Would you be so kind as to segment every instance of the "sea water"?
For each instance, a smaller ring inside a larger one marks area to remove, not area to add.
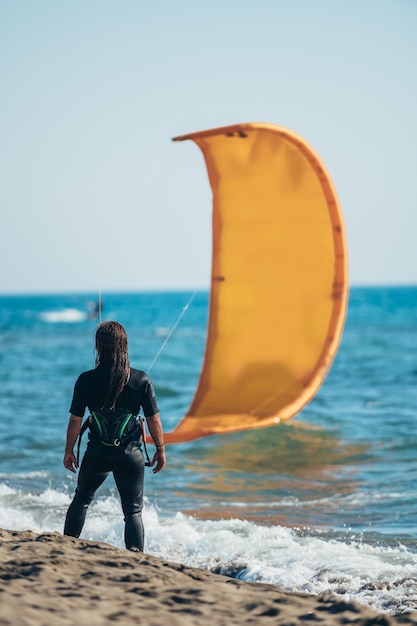
[[[295,419],[272,428],[202,439],[167,447],[168,467],[158,475],[146,472],[144,521],[146,531],[145,552],[178,562],[246,580],[271,583],[288,590],[319,594],[328,590],[347,600],[353,600],[396,615],[417,605],[417,287],[352,288],[347,319],[339,352],[319,393]],[[79,373],[94,366],[94,334],[97,322],[91,314],[93,294],[0,297],[0,528],[62,533],[65,514],[76,486],[76,477],[64,469],[62,462],[68,414],[74,383]],[[197,385],[205,347],[208,301],[207,292],[106,294],[102,318],[119,320],[127,329],[132,366],[146,370],[150,365],[165,430],[169,432],[187,411]],[[123,547],[123,519],[113,477],[103,485],[89,511],[82,537]]]

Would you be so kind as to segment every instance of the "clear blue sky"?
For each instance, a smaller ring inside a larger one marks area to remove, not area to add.
[[[0,292],[97,291],[208,287],[211,261],[211,194],[201,153],[192,142],[171,143],[174,135],[240,122],[265,121],[288,127],[305,138],[321,156],[329,170],[341,201],[348,235],[351,284],[417,284],[417,0],[45,0],[0,0],[0,163],[1,167]]]

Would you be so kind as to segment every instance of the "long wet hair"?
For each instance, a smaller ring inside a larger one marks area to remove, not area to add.
[[[114,409],[117,400],[121,392],[129,380],[130,374],[130,363],[128,353],[128,341],[126,332],[122,325],[114,321],[107,321],[100,324],[97,329],[95,339],[96,357],[95,364],[96,368],[102,371],[106,380],[107,394],[104,399],[102,408],[107,408]]]

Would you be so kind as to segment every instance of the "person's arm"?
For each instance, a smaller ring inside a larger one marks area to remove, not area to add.
[[[82,422],[82,418],[71,414],[69,420],[67,429],[66,444],[64,457],[63,462],[65,468],[75,473],[78,466],[76,458],[73,452],[73,449],[79,435],[81,427]]]
[[[147,423],[150,434],[156,447],[156,451],[152,460],[151,465],[154,466],[156,462],[156,466],[153,470],[154,474],[163,470],[166,465],[165,447],[163,437],[163,430],[159,413],[158,413],[146,418]]]

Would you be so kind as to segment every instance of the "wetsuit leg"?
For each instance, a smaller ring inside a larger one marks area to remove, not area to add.
[[[144,469],[144,460],[141,450],[136,445],[123,451],[122,451],[113,467],[114,478],[120,495],[122,507],[124,513],[125,527],[125,532],[124,536],[127,549],[137,548],[138,550],[143,551],[144,543],[144,531],[142,519],[143,497]]]
[[[64,535],[79,537],[85,522],[86,515],[88,508],[92,501],[97,490],[109,474],[109,469],[107,465],[105,457],[102,452],[92,447],[88,447],[82,461],[79,472],[77,486],[74,498],[67,512],[64,528]]]

